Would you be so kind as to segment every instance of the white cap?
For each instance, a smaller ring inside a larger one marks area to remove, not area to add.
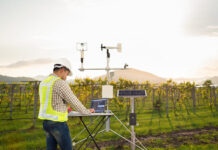
[[[69,60],[65,59],[66,58],[63,58],[59,59],[55,62],[54,67],[55,68],[60,68],[64,67],[68,69],[70,72],[68,76],[72,76],[71,64],[70,64]]]

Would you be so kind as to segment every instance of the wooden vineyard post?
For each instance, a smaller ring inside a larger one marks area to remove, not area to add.
[[[193,87],[192,91],[193,105],[193,111],[195,114],[196,110],[195,112],[196,106],[196,100],[195,87]]]
[[[12,119],[13,111],[13,100],[14,90],[14,86],[15,85],[11,84],[11,96],[10,109],[10,119]]]
[[[36,120],[37,116],[36,118],[37,109],[38,95],[38,82],[35,82],[34,87],[34,107],[33,120],[33,127],[34,129],[36,122]]]
[[[168,85],[166,88],[166,106],[167,118],[169,116],[168,113]]]

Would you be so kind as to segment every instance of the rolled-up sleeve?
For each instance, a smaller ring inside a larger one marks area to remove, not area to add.
[[[64,100],[73,108],[77,111],[83,114],[90,114],[91,112],[80,102],[71,89],[67,82],[62,80],[59,85],[60,94],[63,99]]]

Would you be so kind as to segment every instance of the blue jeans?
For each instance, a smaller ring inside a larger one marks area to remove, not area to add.
[[[57,149],[57,145],[58,143],[61,149],[62,150],[72,150],[72,142],[69,129],[67,123],[65,122],[59,122],[47,120],[44,120],[43,123],[43,128],[46,132],[46,136],[47,150],[55,150]]]

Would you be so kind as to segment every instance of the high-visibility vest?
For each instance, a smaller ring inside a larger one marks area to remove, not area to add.
[[[59,77],[51,76],[49,76],[49,77],[40,83],[39,91],[40,99],[40,108],[38,118],[44,120],[50,120],[55,121],[64,122],[68,120],[68,114],[67,109],[65,113],[59,112],[53,109],[52,104],[52,98],[53,86],[55,81],[60,79]]]

